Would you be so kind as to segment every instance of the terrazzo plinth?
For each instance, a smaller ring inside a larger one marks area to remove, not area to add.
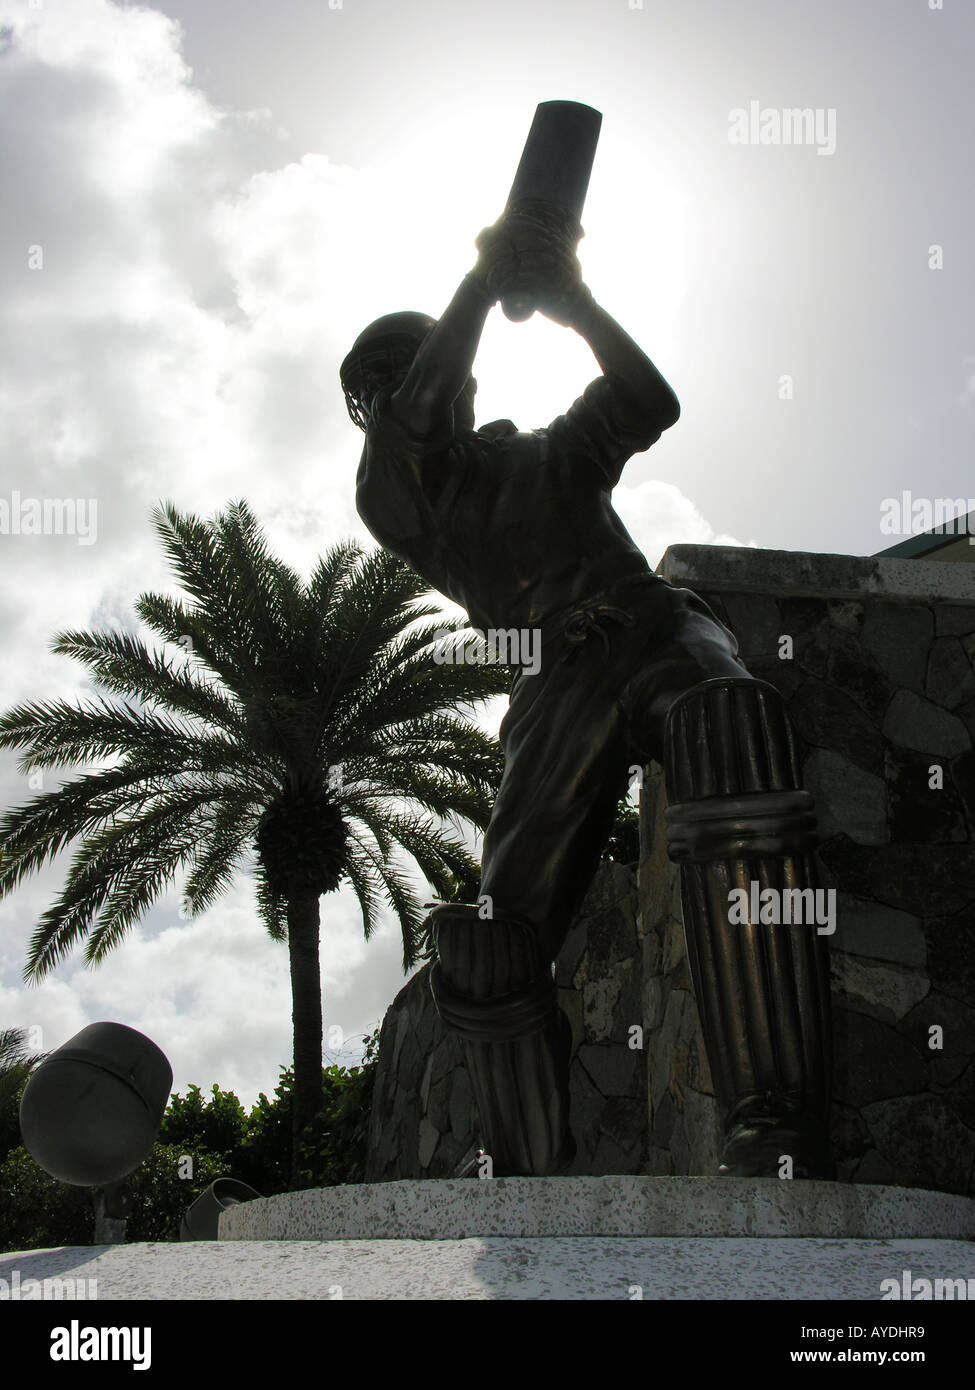
[[[495,1237],[447,1241],[375,1240],[211,1242],[61,1248],[0,1256],[0,1277],[9,1287],[15,1269],[20,1281],[56,1278],[86,1281],[86,1300],[615,1300],[884,1300],[884,1280],[902,1283],[905,1270],[915,1279],[963,1281],[969,1297],[975,1300],[975,1245],[962,1241],[773,1239],[769,1238],[712,1239],[555,1237],[527,1239]]]
[[[597,1177],[474,1179],[394,1182],[324,1188],[284,1194],[235,1206],[220,1217],[220,1240],[459,1240],[474,1237],[669,1237],[897,1239],[975,1239],[975,1200],[957,1195],[906,1188],[808,1181],[690,1177],[601,1176]]]

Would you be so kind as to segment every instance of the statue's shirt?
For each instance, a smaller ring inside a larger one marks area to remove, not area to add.
[[[411,433],[395,415],[386,395],[376,399],[357,478],[357,511],[374,537],[387,549],[407,561],[432,586],[466,609],[475,629],[537,627],[551,614],[642,574],[653,579],[649,565],[611,506],[610,494],[628,458],[654,444],[662,432],[639,403],[605,375],[592,382],[570,408],[547,428],[520,433],[510,421],[498,421],[477,431],[445,429],[427,438]]]

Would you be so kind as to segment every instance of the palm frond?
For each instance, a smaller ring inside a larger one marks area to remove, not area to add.
[[[63,767],[125,754],[156,763],[165,757],[176,770],[195,768],[204,772],[253,765],[243,746],[216,732],[198,732],[183,720],[94,697],[90,705],[81,706],[62,701],[31,701],[16,707],[0,717],[0,748],[26,744],[28,748],[17,764],[24,773],[38,767]]]
[[[203,611],[189,609],[181,602],[167,595],[142,593],[134,605],[136,613],[143,623],[170,643],[179,646],[184,653],[205,663],[208,668],[217,674],[227,689],[236,693],[254,688],[250,667],[242,667],[236,647],[236,638],[232,651]]]
[[[143,814],[87,837],[76,850],[61,895],[45,913],[31,939],[24,978],[36,981],[52,971],[78,941],[89,935],[86,959],[91,963],[100,959],[116,944],[193,853],[206,822],[200,810],[218,794],[212,787],[187,796],[163,792]]]
[[[364,936],[366,940],[370,939],[377,923],[380,900],[374,863],[371,857],[361,850],[358,839],[352,834],[350,838],[350,842],[344,865],[345,871],[359,903],[362,913]]]
[[[256,900],[260,916],[272,940],[279,942],[286,942],[288,938],[287,905],[286,899],[272,891],[263,867],[258,860],[255,871]]]
[[[242,735],[243,723],[238,708],[226,690],[213,683],[204,682],[191,671],[177,669],[160,654],[148,650],[143,643],[130,633],[116,631],[102,633],[68,632],[59,634],[52,644],[54,653],[71,656],[86,663],[99,684],[109,690],[128,697],[134,695],[147,704],[158,704],[205,723],[215,724],[235,737]]]
[[[450,878],[467,880],[480,877],[480,866],[461,839],[447,836],[439,826],[429,817],[389,812],[385,820],[388,831],[416,862],[425,878],[441,896],[448,896],[451,887]]]
[[[257,819],[251,797],[239,796],[221,801],[216,807],[212,826],[202,843],[192,854],[192,867],[184,886],[184,910],[194,917],[207,910],[232,881],[236,867],[245,853],[245,845],[256,829]]]

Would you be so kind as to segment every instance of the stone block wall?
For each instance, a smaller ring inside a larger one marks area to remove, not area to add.
[[[682,546],[668,550],[659,570],[670,582],[695,589],[736,634],[748,670],[781,689],[803,745],[803,780],[817,800],[822,884],[836,890],[836,932],[829,937],[834,1023],[833,1136],[841,1179],[975,1192],[975,566],[714,547]],[[685,957],[677,872],[663,851],[663,775],[653,765],[644,784],[641,883],[642,926],[658,946],[646,980],[649,1103],[651,1120],[650,1172],[681,1174],[712,1171],[716,1126],[715,1109]]]

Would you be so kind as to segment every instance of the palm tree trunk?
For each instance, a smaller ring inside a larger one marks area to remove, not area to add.
[[[319,941],[319,894],[304,891],[289,895],[287,909],[291,982],[293,1005],[294,1071],[292,1118],[292,1154],[291,1187],[297,1186],[298,1142],[302,1130],[319,1112],[323,1106],[322,1063],[323,1022]]]

